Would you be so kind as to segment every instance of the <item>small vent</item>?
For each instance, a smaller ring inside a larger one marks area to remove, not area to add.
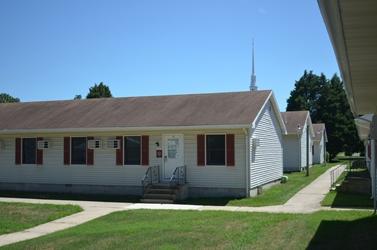
[[[257,147],[260,146],[260,138],[252,138],[252,145],[253,147]]]
[[[119,149],[120,147],[120,140],[111,139],[113,140],[108,140],[107,143],[107,148],[115,149]]]
[[[91,149],[97,149],[101,148],[102,144],[101,146],[101,140],[88,140],[88,148]]]
[[[49,146],[49,142],[45,140],[40,140],[42,141],[38,141],[37,145],[38,149],[48,149],[50,145]]]

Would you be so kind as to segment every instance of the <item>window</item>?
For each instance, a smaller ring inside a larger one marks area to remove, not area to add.
[[[209,165],[225,165],[225,135],[207,135],[206,138],[206,164]]]
[[[85,137],[72,137],[71,140],[71,164],[86,164],[86,154],[87,142],[87,138]]]
[[[141,163],[141,137],[139,136],[128,136],[124,138],[124,149],[125,165],[140,165]]]
[[[25,164],[36,164],[36,157],[37,143],[36,138],[23,138],[22,141],[22,163]]]

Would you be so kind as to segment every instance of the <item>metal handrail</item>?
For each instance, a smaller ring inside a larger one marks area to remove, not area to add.
[[[176,167],[171,177],[169,182],[170,186],[173,186],[182,185],[186,183],[186,166],[184,165],[185,166]]]
[[[344,169],[342,167],[341,169],[342,165],[339,165],[339,166],[330,171],[331,186],[329,187],[333,188],[335,187],[337,180],[342,173]]]
[[[153,166],[149,166],[142,180],[142,189],[144,195],[146,189],[151,185],[159,182],[160,177],[159,176],[159,166],[157,165]]]

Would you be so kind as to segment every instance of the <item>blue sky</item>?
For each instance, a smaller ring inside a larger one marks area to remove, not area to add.
[[[251,71],[251,40],[255,37],[257,86],[261,89],[272,89],[275,93],[281,110],[285,110],[287,99],[295,81],[300,77],[305,69],[312,70],[316,73],[324,72],[328,77],[339,71],[332,49],[316,0],[263,1],[249,0],[158,0],[110,1],[78,0],[1,0],[0,6],[0,91],[19,97],[23,101],[66,99],[71,99],[77,94],[86,95],[90,86],[101,81],[109,85],[114,96],[130,96],[235,91],[248,90]]]

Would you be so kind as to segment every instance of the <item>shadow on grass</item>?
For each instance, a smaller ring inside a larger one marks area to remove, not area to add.
[[[331,207],[338,208],[373,208],[373,200],[371,199],[369,194],[356,194],[340,192],[336,192],[335,196],[332,202]]]
[[[370,216],[368,217],[352,221],[324,220],[322,221],[317,229],[315,234],[309,243],[307,249],[376,249],[377,229],[377,216]]]
[[[19,198],[24,198],[45,199],[68,200],[96,201],[113,202],[127,202],[132,203],[139,202],[140,198],[139,196],[133,196],[111,195],[105,195],[83,194],[61,193],[52,193],[32,192],[10,191],[0,191],[0,197]]]

